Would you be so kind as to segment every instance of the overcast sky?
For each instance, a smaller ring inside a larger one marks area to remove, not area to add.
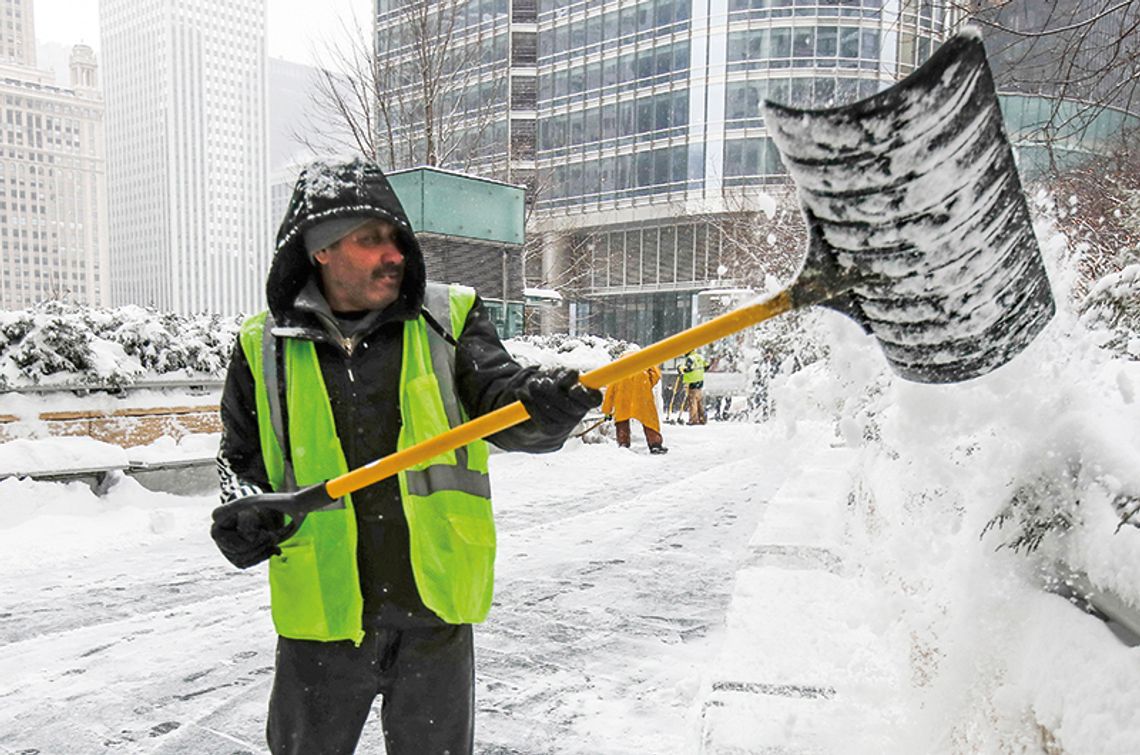
[[[320,51],[325,43],[340,31],[340,17],[347,18],[354,14],[362,22],[367,20],[373,0],[267,0],[268,14],[268,48],[270,56],[305,63],[313,63],[314,50]],[[99,51],[98,16],[98,2],[94,0],[34,0],[37,43],[52,42],[68,46],[84,42]]]

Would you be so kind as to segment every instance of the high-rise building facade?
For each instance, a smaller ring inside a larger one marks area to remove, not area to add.
[[[107,114],[107,146],[112,297],[115,304],[141,304],[178,312],[250,313],[263,307],[265,274],[271,254],[268,183],[266,0],[100,0],[100,21]]]
[[[376,0],[375,55],[377,63],[376,90],[382,92],[376,126],[378,160],[393,170],[428,164],[516,183],[530,183],[534,173],[537,27],[537,0],[438,0],[429,3],[412,0]]]
[[[511,162],[509,178],[525,177],[535,207],[527,233],[542,240],[541,262],[532,259],[525,271],[530,286],[556,288],[572,303],[571,322],[552,325],[648,342],[689,325],[696,291],[740,285],[724,254],[732,242],[723,219],[755,211],[773,194],[787,193],[787,177],[762,121],[761,102],[768,99],[799,106],[824,107],[846,103],[878,92],[917,68],[950,32],[957,19],[944,12],[944,3],[916,0],[538,0],[469,0],[464,22],[484,34],[500,81],[509,85],[498,134],[499,154]],[[378,56],[393,18],[414,2],[379,0],[376,35]],[[532,153],[515,149],[525,119],[530,119]],[[502,26],[502,54],[493,54]],[[442,161],[445,167],[461,168],[457,161]],[[530,12],[533,24],[519,24]]]
[[[104,105],[98,85],[98,67],[92,49],[78,44],[70,55],[70,84],[57,83],[53,73],[36,68],[33,0],[0,0],[0,123],[4,129],[0,144],[0,308],[23,308],[49,299],[96,305],[106,304],[107,237],[105,211],[106,181],[103,147]]]
[[[537,170],[548,190],[538,197],[537,228],[545,234],[542,269],[527,269],[546,285],[568,290],[576,304],[568,327],[648,343],[691,325],[696,292],[745,285],[735,248],[774,235],[762,231],[742,240],[733,217],[747,216],[762,224],[768,217],[758,211],[788,192],[785,170],[766,131],[761,106],[766,99],[802,107],[827,107],[854,101],[891,85],[921,64],[951,28],[941,4],[911,0],[588,0],[572,3],[544,1],[539,14]],[[757,245],[749,273],[764,269],[763,255],[789,252]]]
[[[968,8],[984,30],[986,47],[1002,101],[1006,124],[1015,147],[1023,180],[1065,172],[1098,155],[1129,152],[1135,143],[1140,113],[1140,80],[1136,67],[1140,22],[1140,2],[1104,3],[1094,0],[1057,0],[1045,3],[1034,0],[970,0]]]

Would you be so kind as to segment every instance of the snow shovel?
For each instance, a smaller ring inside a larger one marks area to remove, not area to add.
[[[599,427],[611,418],[607,416],[604,416],[585,429],[574,434],[572,437],[576,438],[580,438]]]
[[[946,42],[919,70],[889,89],[852,105],[826,110],[800,110],[766,102],[767,126],[797,187],[809,228],[809,248],[803,267],[789,287],[581,375],[581,384],[597,389],[785,312],[818,304],[850,316],[878,341],[890,366],[904,378],[926,383],[953,383],[983,375],[1010,361],[1042,330],[1054,312],[1052,296],[1009,145],[979,33],[969,29]],[[294,530],[303,514],[329,505],[345,495],[466,444],[527,420],[530,415],[518,401],[424,442],[298,492],[250,496],[217,509],[214,518],[234,516],[240,507],[262,506],[290,514]]]
[[[681,420],[679,416],[675,416],[675,409],[678,397],[681,393],[683,387],[681,374],[679,372],[674,382],[670,398],[668,409],[666,413],[665,422],[672,424],[679,424]],[[681,401],[681,411],[683,411],[687,400],[687,397]]]

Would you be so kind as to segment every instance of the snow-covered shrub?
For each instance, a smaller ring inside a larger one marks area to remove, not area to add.
[[[54,383],[106,389],[120,389],[140,380],[166,377],[217,379],[223,375],[242,318],[213,315],[185,316],[132,306],[104,309],[48,301],[29,310],[0,313],[0,389],[17,389],[22,386]]]
[[[144,368],[158,374],[181,373],[214,375],[224,370],[240,324],[238,318],[227,318],[217,315],[201,315],[191,318],[168,313],[156,313],[136,307],[127,307],[123,309],[124,316],[105,332],[106,336],[123,345],[124,349],[138,360]]]
[[[748,400],[750,412],[756,420],[769,417],[775,409],[772,387],[773,381],[785,380],[809,366],[825,360],[829,354],[829,334],[825,322],[827,318],[840,316],[815,309],[793,311],[760,324],[753,332],[749,347],[752,373]]]
[[[1078,308],[1082,325],[1100,334],[1099,345],[1121,357],[1135,360],[1140,359],[1140,264],[1132,264],[1120,271],[1106,275],[1096,282]]]
[[[620,357],[632,344],[626,341],[590,335],[576,335],[555,334],[551,335],[524,335],[504,341],[505,347],[520,364],[545,368],[562,367],[574,369],[584,372],[600,367]]]
[[[94,357],[90,344],[90,333],[80,318],[53,314],[36,320],[31,330],[8,350],[7,356],[22,370],[34,380],[61,372],[84,373],[93,369]]]

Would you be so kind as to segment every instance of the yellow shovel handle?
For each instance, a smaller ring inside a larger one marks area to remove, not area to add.
[[[767,300],[742,307],[681,332],[580,376],[580,382],[587,387],[598,389],[766,320],[793,309],[792,297],[787,290]],[[336,499],[452,450],[525,421],[530,417],[521,402],[516,402],[465,423],[435,437],[351,471],[327,482],[326,491],[331,498]]]

